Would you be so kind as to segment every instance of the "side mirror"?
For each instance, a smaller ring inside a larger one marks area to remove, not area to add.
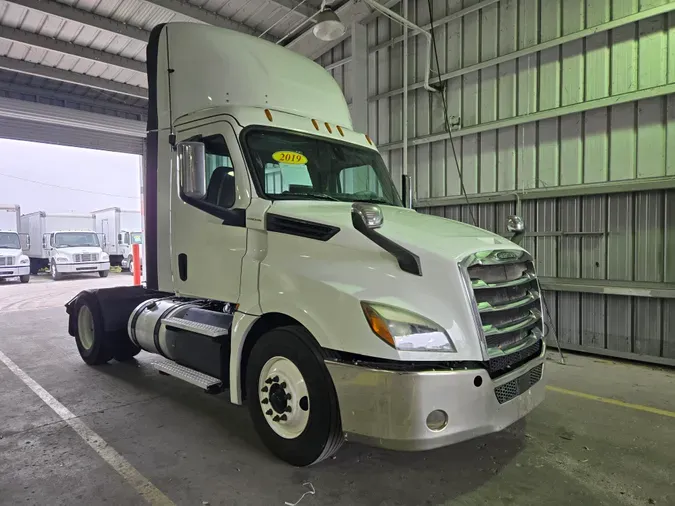
[[[180,173],[180,188],[182,193],[187,197],[200,200],[206,196],[206,168],[205,157],[206,153],[204,144],[199,142],[178,142],[177,147],[178,166]]]
[[[47,235],[43,235],[42,240],[42,247],[43,249],[47,249],[48,247],[48,237]]]
[[[102,236],[102,243],[103,247],[106,247],[107,243],[106,235],[104,233]]]
[[[507,230],[513,234],[510,240],[517,244],[521,243],[525,233],[525,224],[523,220],[520,216],[514,215],[509,215],[507,222]]]
[[[402,175],[402,191],[403,203],[404,207],[412,209],[413,207],[413,198],[412,177],[409,175]]]
[[[123,240],[121,232],[119,235],[118,233],[118,244],[123,244]]]
[[[352,206],[352,221],[356,229],[376,229],[381,227],[383,223],[383,215],[381,209],[378,205],[374,204],[355,202]]]

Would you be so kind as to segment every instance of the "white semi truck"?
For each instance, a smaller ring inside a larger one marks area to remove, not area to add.
[[[140,211],[123,210],[118,207],[113,207],[92,212],[95,219],[95,230],[106,238],[106,244],[103,249],[108,255],[112,266],[121,266],[123,270],[129,270],[133,263],[133,257],[132,248],[134,243],[142,245],[142,221]]]
[[[30,271],[29,258],[23,251],[27,248],[28,237],[20,235],[20,207],[17,205],[0,205],[0,280],[18,277],[22,283],[28,283],[30,280]]]
[[[21,229],[30,236],[30,246],[29,251],[31,274],[37,274],[43,268],[48,267],[53,280],[60,280],[64,275],[75,274],[98,273],[100,277],[108,276],[110,267],[108,254],[102,250],[102,244],[105,244],[105,236],[100,238],[94,230],[94,218],[92,214],[61,213],[48,213],[40,211],[21,216]]]
[[[531,256],[515,243],[485,230],[405,208],[380,154],[367,135],[353,131],[347,104],[336,82],[323,68],[296,53],[241,33],[198,24],[173,23],[156,26],[148,42],[149,111],[144,196],[146,285],[83,291],[66,304],[70,332],[84,361],[93,365],[133,358],[142,349],[158,356],[154,364],[159,370],[213,392],[227,391],[232,404],[247,404],[252,422],[267,447],[280,458],[299,467],[330,457],[347,438],[397,450],[427,450],[501,430],[527,414],[544,399],[544,346],[540,291]],[[511,230],[520,234],[522,221],[513,218]]]

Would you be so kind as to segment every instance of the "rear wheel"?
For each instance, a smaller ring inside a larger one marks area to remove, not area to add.
[[[299,326],[291,326],[275,329],[263,335],[254,346],[248,363],[246,381],[249,411],[256,430],[267,447],[279,458],[295,466],[307,466],[318,462],[334,454],[344,441],[337,397],[332,380],[324,363],[323,352],[306,329]]]
[[[113,351],[103,327],[103,323],[96,300],[87,295],[78,297],[75,307],[77,321],[76,342],[80,355],[85,362],[90,365],[98,365],[106,363],[113,358]]]
[[[30,280],[30,275],[23,275],[19,277],[21,278],[20,279],[21,283],[28,283]]]

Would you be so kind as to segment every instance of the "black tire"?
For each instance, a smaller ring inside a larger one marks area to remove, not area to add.
[[[269,450],[279,458],[295,466],[306,466],[314,464],[331,456],[338,450],[344,441],[337,395],[332,380],[324,362],[324,353],[307,330],[299,326],[290,326],[274,329],[261,336],[254,346],[248,361],[246,379],[247,401],[251,418],[258,434]],[[259,398],[258,383],[260,373],[267,360],[280,355],[291,361],[300,371],[306,383],[310,400],[310,409],[308,422],[303,432],[294,439],[286,439],[278,435],[269,425],[262,410]]]
[[[107,270],[105,271],[98,271],[99,276],[102,278],[108,277],[109,273],[109,271]]]
[[[30,280],[30,275],[24,275],[20,276],[20,282],[25,284],[26,282],[27,284]]]
[[[62,279],[63,275],[57,271],[56,266],[56,265],[53,261],[50,265],[50,272],[51,276],[54,281],[58,281]]]
[[[127,331],[123,330],[118,332],[111,336],[110,335],[113,348],[113,358],[121,363],[130,360],[140,353],[141,348],[132,343],[128,336]]]
[[[109,362],[113,357],[113,346],[104,329],[103,321],[97,300],[91,295],[87,294],[82,294],[75,303],[74,311],[74,315],[76,322],[76,333],[75,338],[79,353],[86,364],[93,365],[100,365]],[[93,344],[89,349],[83,345],[81,337],[82,333],[79,327],[79,317],[80,313],[85,307],[91,312],[93,323]]]

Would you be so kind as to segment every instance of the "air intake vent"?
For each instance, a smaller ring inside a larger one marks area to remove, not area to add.
[[[269,232],[274,232],[303,237],[323,241],[327,241],[341,230],[337,227],[331,226],[308,221],[271,214],[267,214],[266,219],[266,227]]]

